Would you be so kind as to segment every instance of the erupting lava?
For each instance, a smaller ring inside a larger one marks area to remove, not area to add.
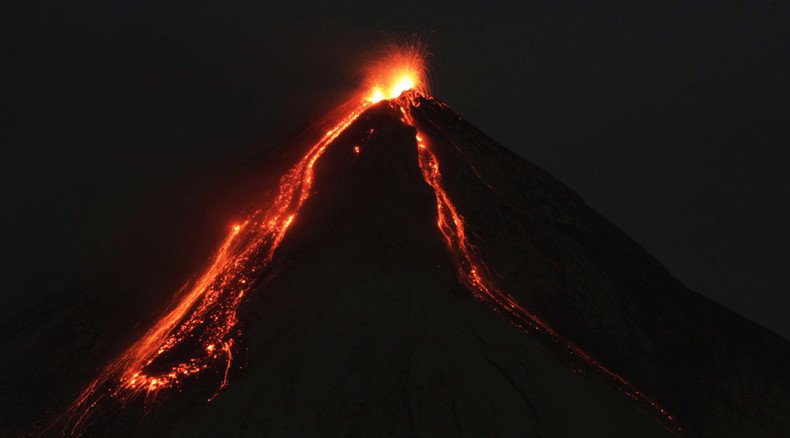
[[[393,48],[381,61],[370,67],[366,73],[368,93],[365,98],[368,102],[375,103],[384,100],[398,98],[404,91],[413,90],[424,94],[428,93],[427,84],[426,66],[423,56],[418,48],[400,49]]]
[[[663,416],[665,424],[674,425],[674,419],[655,403],[568,340],[558,334],[509,295],[495,286],[486,266],[468,240],[463,219],[442,185],[439,161],[411,112],[420,104],[418,98],[428,93],[424,61],[418,50],[396,50],[368,70],[368,80],[363,92],[349,104],[350,110],[281,177],[276,197],[268,208],[255,211],[244,221],[234,225],[206,270],[193,283],[178,294],[171,309],[136,342],[109,364],[95,380],[89,384],[64,414],[69,433],[79,434],[98,405],[110,399],[122,404],[179,384],[190,376],[220,365],[218,392],[227,385],[235,341],[240,334],[237,324],[237,310],[258,274],[268,266],[311,193],[314,166],[337,137],[374,103],[384,100],[402,112],[402,121],[417,130],[418,163],[425,181],[436,193],[437,225],[456,264],[460,280],[475,297],[489,303],[521,328],[534,330],[564,348],[568,354],[605,377],[622,391]],[[361,149],[357,145],[354,150],[358,155]]]

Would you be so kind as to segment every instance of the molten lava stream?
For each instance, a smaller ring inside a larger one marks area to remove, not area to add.
[[[100,403],[111,399],[125,405],[143,393],[147,396],[180,383],[183,379],[212,367],[216,362],[225,361],[224,372],[218,391],[227,385],[235,336],[239,334],[237,327],[237,309],[242,299],[250,289],[254,274],[267,266],[311,193],[315,165],[327,148],[372,102],[364,100],[358,104],[317,142],[300,160],[281,177],[276,198],[267,210],[256,210],[242,223],[235,225],[218,250],[209,266],[190,287],[183,290],[178,294],[171,309],[152,326],[142,337],[110,363],[95,380],[91,382],[61,416],[55,419],[52,425],[64,420],[70,434],[80,434],[92,414]]]
[[[411,113],[412,108],[419,106],[419,93],[407,92],[395,101],[403,115],[402,122],[417,129],[415,137],[418,150],[418,163],[425,182],[432,188],[435,194],[437,213],[437,225],[456,264],[460,280],[475,297],[490,304],[516,325],[524,330],[532,329],[539,334],[547,337],[553,344],[561,346],[571,358],[577,358],[586,366],[611,383],[627,396],[639,402],[643,408],[663,426],[672,432],[679,432],[681,428],[670,414],[656,402],[638,390],[628,381],[610,370],[575,344],[558,333],[507,293],[497,287],[491,279],[488,268],[478,255],[467,237],[463,219],[443,187],[438,159],[427,143],[425,133],[419,129]]]

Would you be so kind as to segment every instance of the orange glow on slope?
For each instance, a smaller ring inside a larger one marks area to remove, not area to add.
[[[391,47],[386,56],[368,68],[366,74],[368,92],[365,99],[373,104],[383,100],[397,98],[403,91],[412,90],[427,94],[428,90],[426,70],[423,51],[419,46],[403,48]]]
[[[410,93],[397,100],[397,104],[403,116],[401,121],[417,130],[415,136],[418,152],[418,163],[425,182],[432,188],[435,194],[437,213],[437,225],[456,264],[459,279],[475,297],[490,304],[516,325],[526,331],[532,330],[547,337],[554,343],[561,346],[573,358],[579,359],[612,384],[627,396],[639,402],[646,411],[653,413],[661,425],[672,431],[680,432],[680,428],[673,417],[660,405],[638,390],[628,381],[610,370],[575,344],[558,333],[506,292],[498,288],[492,280],[488,268],[468,239],[463,218],[442,186],[441,175],[438,158],[431,150],[426,140],[426,136],[417,126],[411,114],[411,109],[419,105],[417,93]]]
[[[255,211],[241,224],[234,225],[204,273],[187,288],[178,294],[171,310],[163,316],[136,342],[107,366],[97,379],[90,383],[57,421],[65,420],[70,434],[80,434],[98,403],[109,398],[125,403],[144,395],[177,385],[184,379],[214,366],[216,362],[224,361],[225,365],[219,389],[226,387],[233,357],[232,350],[234,340],[240,333],[237,327],[237,308],[245,294],[250,291],[256,273],[267,266],[310,195],[314,180],[314,167],[326,149],[371,103],[362,101],[321,138],[298,162],[281,177],[276,198],[268,209]]]

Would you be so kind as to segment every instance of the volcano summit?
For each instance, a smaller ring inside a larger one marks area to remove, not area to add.
[[[294,157],[268,202],[234,225],[204,271],[178,294],[160,320],[112,362],[43,433],[148,436],[334,436],[425,435],[520,436],[773,435],[789,428],[790,380],[782,364],[790,364],[790,348],[785,340],[686,289],[638,246],[550,176],[493,142],[428,93],[419,58],[406,54],[389,61],[403,65],[391,79],[377,69],[365,94],[344,105],[323,135],[307,149],[288,151]]]

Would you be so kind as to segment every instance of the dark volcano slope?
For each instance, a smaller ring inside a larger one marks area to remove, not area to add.
[[[562,359],[470,295],[458,282],[455,266],[436,227],[436,203],[418,168],[414,130],[400,122],[399,112],[384,103],[371,109],[338,138],[317,165],[315,190],[281,246],[269,271],[256,282],[255,290],[239,310],[243,334],[228,386],[209,404],[204,399],[214,379],[185,383],[179,392],[163,395],[168,399],[144,415],[139,403],[99,416],[87,435],[140,436],[514,436],[663,436],[669,434],[626,397],[608,385],[571,372]]]
[[[413,114],[429,137],[442,165],[445,187],[476,236],[478,250],[500,277],[505,288],[550,325],[667,407],[691,435],[724,436],[777,436],[790,434],[790,345],[786,340],[684,287],[653,258],[618,229],[585,205],[579,197],[544,172],[497,144],[437,101],[424,99]]]
[[[572,371],[567,359],[542,341],[508,322],[486,304],[472,297],[462,284],[436,224],[436,199],[419,171],[414,129],[402,123],[398,110],[385,101],[369,109],[336,140],[316,164],[314,190],[267,269],[239,309],[241,333],[227,387],[209,404],[205,399],[217,389],[217,376],[201,376],[163,394],[146,410],[140,402],[98,413],[86,435],[106,436],[663,436],[669,433],[641,410],[638,404],[602,380]],[[686,289],[639,247],[550,176],[501,147],[438,102],[422,98],[411,114],[439,159],[444,187],[464,218],[476,249],[496,274],[500,285],[561,333],[665,406],[691,436],[778,436],[788,429],[790,350],[786,341]]]

